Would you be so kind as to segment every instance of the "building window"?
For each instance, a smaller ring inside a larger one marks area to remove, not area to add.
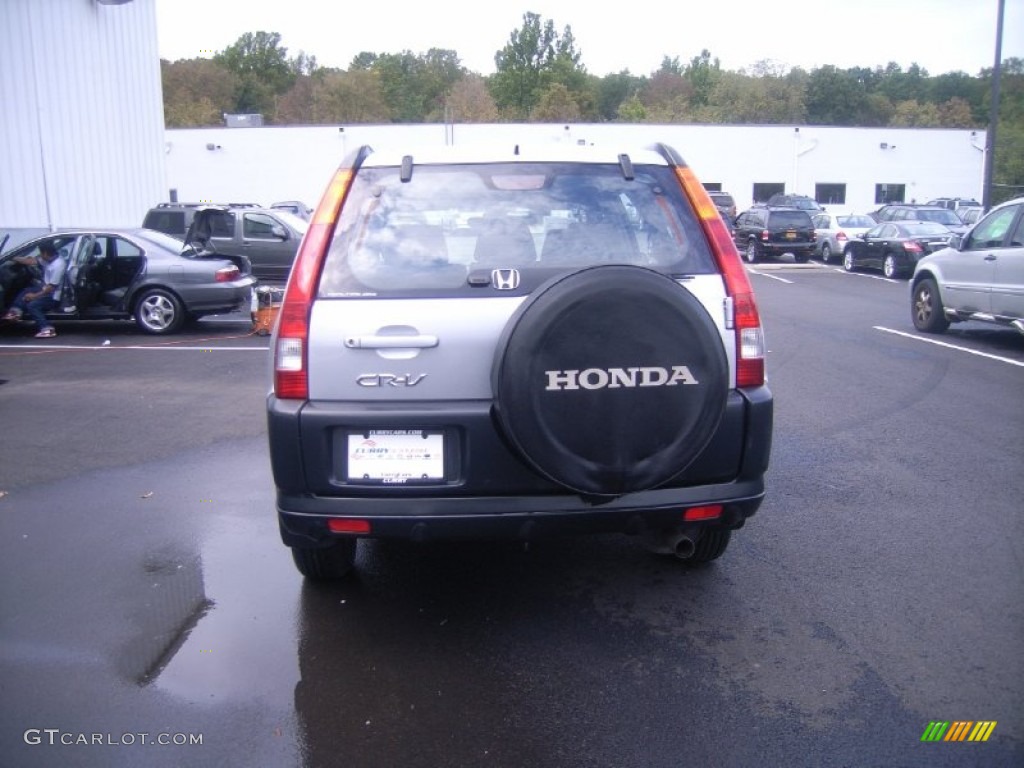
[[[893,203],[901,203],[905,202],[905,184],[875,184],[875,197],[874,202],[879,205]]]
[[[721,183],[709,182],[703,184],[704,188],[708,191],[713,191],[718,192],[722,191],[722,187]]]
[[[846,202],[846,184],[833,184],[823,183],[815,185],[815,200],[822,205],[844,205]]]
[[[753,188],[753,201],[756,203],[765,203],[773,194],[785,192],[785,183],[754,183]]]

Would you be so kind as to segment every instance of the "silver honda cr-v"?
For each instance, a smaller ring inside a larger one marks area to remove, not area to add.
[[[418,146],[400,154],[361,148],[344,160],[314,213],[290,277],[273,338],[273,386],[268,398],[269,445],[282,538],[305,577],[336,579],[353,568],[359,538],[450,539],[504,537],[526,540],[548,535],[615,531],[646,536],[653,548],[698,564],[715,559],[762,501],[772,435],[772,397],[765,383],[763,331],[747,274],[716,208],[691,170],[671,147],[579,147],[553,144],[462,149]]]

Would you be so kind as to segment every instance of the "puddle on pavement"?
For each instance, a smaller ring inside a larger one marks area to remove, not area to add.
[[[193,627],[183,625],[177,645],[166,654],[152,685],[165,692],[194,703],[221,704],[236,700],[248,702],[257,697],[270,705],[292,709],[294,689],[299,677],[295,626],[301,582],[284,547],[274,535],[253,531],[252,523],[229,518],[218,521],[218,528],[208,534],[203,542],[198,581],[207,608],[196,615]]]

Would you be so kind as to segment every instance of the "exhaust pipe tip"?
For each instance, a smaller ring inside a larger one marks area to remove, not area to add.
[[[691,529],[677,529],[647,531],[645,536],[647,548],[658,554],[670,555],[680,560],[687,560],[694,556],[696,549],[697,536],[692,534],[696,533]]]
[[[674,556],[680,560],[688,560],[694,555],[696,547],[694,540],[687,536],[681,536],[676,542],[673,551]]]

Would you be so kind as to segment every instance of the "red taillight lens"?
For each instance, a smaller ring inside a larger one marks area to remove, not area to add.
[[[763,230],[761,233],[761,240],[765,242],[768,242],[770,238],[770,232],[767,230]]]
[[[919,253],[923,252],[923,248],[920,244],[914,241],[908,241],[904,243],[904,250],[910,252],[915,253]]]
[[[837,232],[835,237],[837,241],[845,241],[849,238],[848,237],[845,232],[841,231]]]
[[[736,335],[736,386],[741,387],[761,386],[765,383],[764,346],[763,331],[749,278],[737,252],[732,238],[722,222],[706,191],[688,167],[676,167],[675,172],[700,221],[722,275],[732,312],[726,315]]]
[[[710,505],[706,506],[696,507],[685,510],[683,517],[684,521],[696,521],[714,519],[721,517],[723,509],[722,505]]]
[[[345,168],[336,173],[316,210],[298,251],[279,314],[275,351],[274,393],[280,399],[308,399],[308,351],[309,317],[322,263],[328,250],[335,223],[352,178],[352,170]]]
[[[240,278],[241,274],[239,270],[235,265],[230,267],[225,267],[216,271],[215,276],[215,282],[231,282]]]
[[[332,533],[355,534],[369,534],[371,529],[369,521],[358,519],[330,519],[328,522],[328,528]]]

